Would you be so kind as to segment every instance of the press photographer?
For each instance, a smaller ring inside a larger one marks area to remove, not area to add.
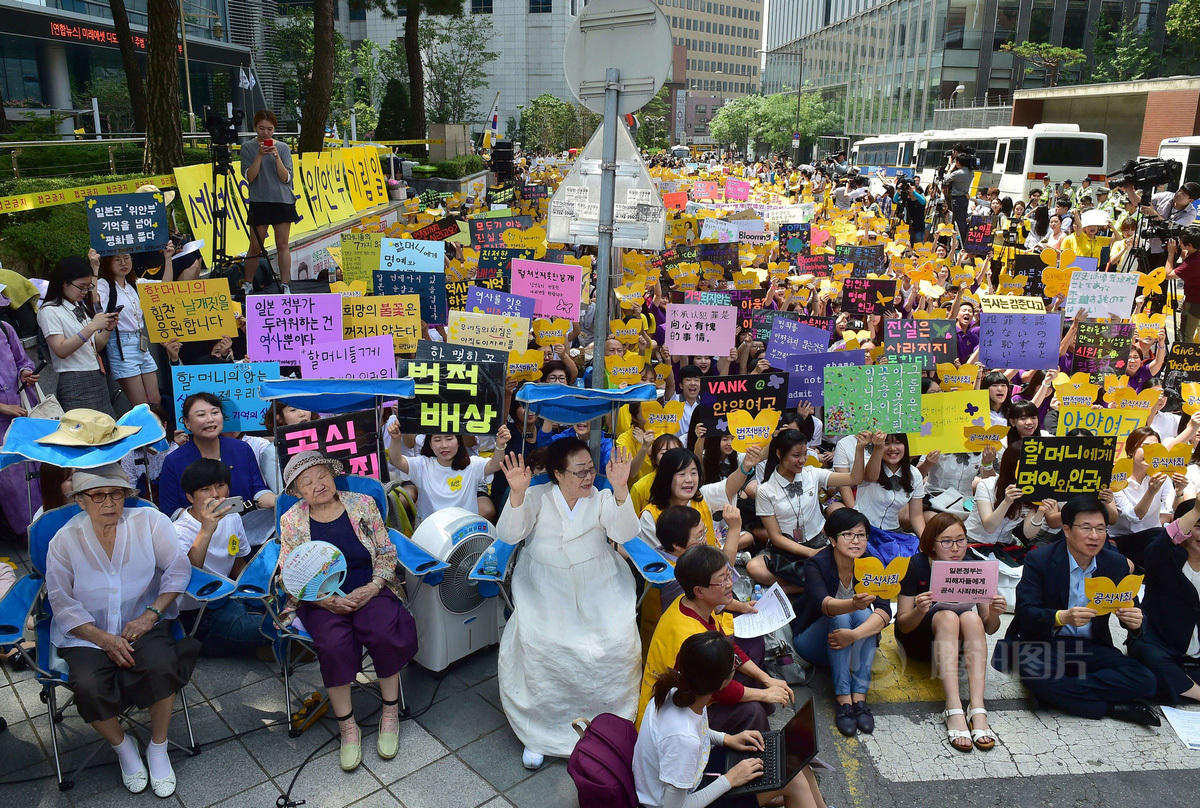
[[[911,239],[913,244],[924,242],[926,238],[925,212],[927,201],[926,197],[907,179],[902,177],[898,179],[895,193],[892,199],[895,206],[895,214],[896,218],[908,225]]]
[[[973,180],[973,173],[971,167],[974,163],[974,157],[956,148],[951,150],[955,168],[943,179],[942,185],[945,195],[949,200],[956,233],[962,242],[965,238],[968,227],[969,194]]]
[[[1200,228],[1186,227],[1178,236],[1167,241],[1164,254],[1169,275],[1182,280],[1184,299],[1180,329],[1177,340],[1181,342],[1193,342],[1196,328],[1200,325]]]

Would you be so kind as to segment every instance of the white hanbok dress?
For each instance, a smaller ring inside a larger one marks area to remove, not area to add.
[[[633,720],[637,709],[641,671],[641,648],[636,619],[636,595],[632,571],[608,543],[608,538],[621,544],[638,535],[638,521],[630,499],[618,505],[612,492],[594,489],[571,510],[554,482],[530,487],[521,506],[507,506],[498,521],[498,537],[510,545],[526,540],[512,576],[513,612],[504,629],[498,657],[498,680],[503,709],[515,734],[529,750],[545,755],[568,757],[578,738],[569,723],[578,716],[590,719],[607,711]]]

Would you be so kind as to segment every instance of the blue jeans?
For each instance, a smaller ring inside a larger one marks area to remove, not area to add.
[[[873,609],[863,609],[857,611],[832,617],[823,616],[794,637],[794,648],[800,656],[814,665],[830,667],[836,695],[866,694],[869,689],[872,665],[878,644],[878,636],[873,636],[857,641],[847,648],[836,650],[828,646],[828,635],[836,629],[852,629],[858,627],[873,614]]]
[[[249,610],[245,601],[226,598],[209,604],[200,617],[199,626],[193,636],[202,642],[201,655],[208,657],[216,657],[250,655],[259,647],[267,645],[270,640],[260,631],[265,613]],[[180,614],[186,630],[190,629],[194,620],[194,612]]]

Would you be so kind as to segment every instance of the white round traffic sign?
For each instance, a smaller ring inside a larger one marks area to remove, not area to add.
[[[620,72],[619,114],[634,113],[654,97],[670,73],[672,41],[669,21],[660,9],[646,0],[592,0],[567,32],[564,48],[564,67],[569,87],[580,103],[595,112],[604,114],[607,69],[616,67]]]

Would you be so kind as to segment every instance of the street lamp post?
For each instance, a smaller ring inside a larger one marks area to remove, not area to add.
[[[187,46],[186,27],[184,12],[184,0],[179,0],[179,17],[182,54],[184,64],[185,82],[189,123],[189,130],[195,133],[195,119],[190,78],[190,69]]]

